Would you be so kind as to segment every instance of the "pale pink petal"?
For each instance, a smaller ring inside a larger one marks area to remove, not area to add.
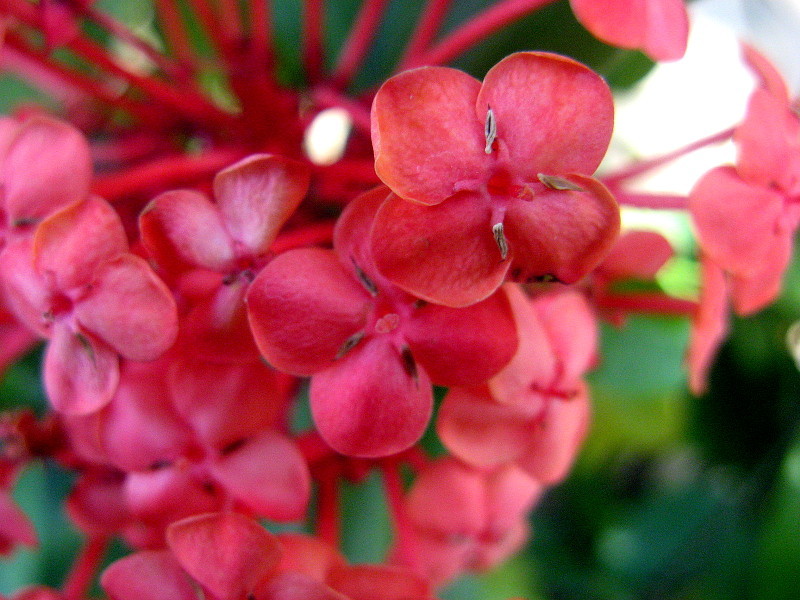
[[[391,455],[406,449],[418,441],[425,429],[432,411],[432,392],[430,380],[424,370],[416,366],[410,352],[400,353],[384,336],[361,343],[351,350],[333,366],[315,375],[311,381],[310,400],[314,421],[323,439],[338,452],[351,456],[372,457]]]
[[[37,223],[58,209],[87,197],[92,177],[92,168],[88,143],[82,134],[70,124],[45,116],[36,116],[24,123],[9,146],[0,173],[0,181],[4,189],[5,207],[12,227]]]
[[[146,522],[159,524],[163,527],[177,519],[221,509],[225,495],[210,476],[203,477],[189,469],[184,460],[173,464],[146,471],[131,472],[126,475],[124,483],[124,492],[127,506],[133,516]]]
[[[789,92],[783,77],[771,62],[761,53],[752,46],[742,42],[742,58],[753,73],[759,80],[759,85],[778,99],[784,106],[788,106],[790,102]]]
[[[613,100],[610,90],[601,77],[583,65],[571,59],[550,53],[520,52],[503,59],[487,73],[475,106],[477,118],[484,122],[489,108],[494,114],[500,158],[507,152],[513,172],[528,181],[536,181],[540,173],[555,175],[570,173],[593,174],[606,152],[613,127]]]
[[[518,403],[513,405],[501,404],[493,400],[485,388],[464,388],[454,387],[449,390],[440,408],[437,419],[437,432],[442,442],[452,454],[472,465],[481,468],[489,468],[513,461],[522,456],[529,444],[533,432],[544,407],[544,398],[537,394],[538,402]]]
[[[480,87],[480,82],[460,71],[444,67],[423,67],[396,75],[384,83],[376,95],[372,107],[372,140],[375,157],[375,169],[382,181],[395,193],[405,199],[429,205],[438,204],[455,193],[460,182],[477,180],[482,177],[489,159],[485,153],[484,124],[485,114],[479,118],[474,118],[474,106]]]
[[[331,570],[327,582],[331,588],[340,592],[352,600],[432,600],[432,585],[423,577],[413,574],[405,568],[396,566],[372,565],[337,566]]]
[[[132,254],[124,254],[107,264],[86,296],[77,301],[74,308],[76,318],[88,330],[96,334],[124,357],[133,360],[153,360],[167,350],[174,342],[177,335],[177,309],[172,294],[144,260]]]
[[[531,436],[527,453],[517,461],[519,466],[538,481],[546,485],[551,485],[565,478],[576,457],[580,446],[587,432],[590,415],[590,405],[585,383],[575,397],[567,400],[553,399],[548,403],[543,417]]]
[[[609,0],[601,2],[594,0],[571,0],[571,4],[576,16],[587,29],[600,39],[610,44],[624,48],[640,49],[649,55],[653,60],[666,61],[677,60],[684,55],[688,39],[688,17],[683,0]]]
[[[255,514],[277,521],[288,521],[299,520],[304,516],[310,496],[311,482],[308,467],[300,451],[290,438],[274,431],[265,430],[257,436],[236,442],[221,450],[220,456],[210,465],[211,472],[233,497]]]
[[[45,354],[44,369],[44,383],[48,398],[54,409],[63,413],[76,415],[92,413],[106,405],[111,399],[117,387],[119,379],[119,361],[117,353],[103,342],[94,338],[91,334],[74,330],[66,324],[56,324]]]
[[[42,277],[36,270],[33,261],[33,243],[28,236],[9,243],[0,253],[0,281],[6,306],[22,323],[42,337],[49,337],[52,325],[52,320],[49,315],[53,309],[51,291]]]
[[[701,289],[698,307],[692,319],[691,335],[686,357],[686,362],[689,373],[689,387],[694,394],[699,395],[705,391],[707,383],[707,375],[718,348],[728,332],[728,292],[725,273],[715,264],[706,258],[701,261]]]
[[[219,271],[229,268],[235,257],[233,242],[223,225],[221,216],[217,207],[211,203],[205,195],[191,190],[178,190],[163,193],[157,197],[144,209],[139,218],[139,224],[142,240],[154,260],[163,268],[173,272],[188,267],[202,267]]]
[[[371,232],[376,213],[385,199],[389,196],[390,192],[385,186],[380,186],[360,195],[348,203],[337,221],[334,232],[334,248],[346,267],[353,272],[354,277],[361,277],[376,278],[377,274],[372,253]]]
[[[631,230],[622,234],[617,241],[602,263],[598,271],[605,278],[613,280],[632,279],[650,280],[654,278],[657,273],[674,254],[672,247],[667,239],[659,233],[653,231],[637,230]]]
[[[395,195],[389,196],[377,213],[372,232],[372,248],[376,264],[380,272],[393,283],[413,295],[434,303],[454,307],[464,307],[487,298],[502,284],[511,260],[502,260],[492,230],[490,201],[472,193],[461,193],[436,206],[423,206],[407,202]]]
[[[214,193],[227,229],[234,239],[240,242],[254,254],[260,254],[266,252],[279,230],[303,199],[308,189],[310,174],[306,164],[276,155],[259,154],[248,157],[219,173],[214,180]]]
[[[172,524],[167,531],[167,542],[182,568],[220,600],[239,600],[245,597],[274,572],[279,560],[280,548],[276,538],[254,520],[237,513],[228,512],[199,515]]]
[[[34,239],[34,254],[37,268],[49,279],[58,290],[65,291],[91,284],[102,268],[110,261],[128,251],[128,244],[120,218],[112,207],[100,198],[92,197],[84,201],[73,204],[53,214],[38,226]]]
[[[370,295],[342,266],[333,251],[316,248],[305,248],[290,251],[278,256],[262,270],[250,286],[247,296],[248,314],[252,330],[260,351],[271,364],[282,371],[298,375],[309,375],[330,366],[339,354],[346,342],[364,326]]]
[[[537,194],[530,200],[517,199],[509,204],[504,223],[505,232],[513,259],[509,272],[511,278],[516,281],[528,281],[552,277],[563,283],[574,283],[595,268],[610,250],[617,238],[620,226],[620,214],[617,202],[600,182],[594,179],[577,175],[570,175],[569,180],[585,191],[559,190],[547,190]]]
[[[333,590],[326,585],[304,574],[287,572],[276,575],[263,584],[260,590],[255,596],[259,600],[353,600]]]
[[[517,350],[518,342],[515,323],[506,293],[500,290],[485,300],[471,306],[459,309],[429,304],[416,309],[404,327],[404,333],[415,358],[428,374],[435,385],[447,386],[458,385],[478,385],[484,383],[508,364]]]
[[[114,600],[199,600],[194,583],[182,569],[172,554],[167,551],[142,551],[130,555],[116,561],[107,567],[101,575],[100,583],[104,591]]]
[[[333,547],[314,536],[304,534],[284,533],[278,535],[279,541],[284,551],[278,566],[279,572],[290,572],[301,573],[310,577],[317,581],[325,581],[328,573],[333,566],[346,566],[346,559]]]
[[[771,189],[747,183],[730,167],[719,167],[706,174],[695,186],[690,195],[689,207],[698,235],[701,246],[707,255],[724,270],[744,276],[760,272],[779,232],[778,224],[783,214],[784,199],[781,194]]]

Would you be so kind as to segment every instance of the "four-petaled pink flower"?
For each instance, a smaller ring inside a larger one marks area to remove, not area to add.
[[[612,245],[620,228],[618,204],[600,182],[591,177],[607,150],[613,123],[613,102],[606,83],[590,69],[570,59],[551,54],[530,52],[511,55],[490,69],[482,83],[458,70],[441,67],[425,67],[401,73],[383,84],[372,105],[372,136],[377,174],[393,192],[378,212],[372,234],[372,245],[377,267],[389,280],[410,293],[430,301],[456,307],[472,304],[492,294],[507,276],[516,281],[556,280],[572,284],[596,266]]]

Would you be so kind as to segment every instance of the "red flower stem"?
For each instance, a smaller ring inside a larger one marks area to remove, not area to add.
[[[317,512],[316,535],[334,548],[339,547],[341,537],[340,504],[338,480],[338,468],[333,462],[318,470],[318,501]]]
[[[242,157],[242,152],[224,149],[220,149],[197,156],[178,155],[156,159],[150,162],[116,173],[94,178],[93,192],[111,201],[137,193],[156,191],[162,191],[170,187],[187,183],[210,176]]]
[[[273,54],[272,21],[272,17],[271,4],[270,0],[250,0],[249,4],[250,16],[250,34],[253,50],[257,58],[263,61],[265,69],[269,69],[274,61]]]
[[[218,5],[219,5],[221,25],[221,31],[226,42],[226,46],[235,43],[243,38],[241,16],[238,4],[236,0],[219,0]]]
[[[318,222],[279,234],[269,249],[271,252],[277,254],[284,252],[291,249],[313,245],[327,245],[332,243],[335,221],[329,221],[325,222]]]
[[[91,5],[81,5],[81,11],[90,19],[107,30],[115,36],[139,50],[165,73],[185,84],[191,83],[184,70],[179,67],[159,50],[155,49],[152,45],[136,35],[125,25],[104,12],[96,10]]]
[[[74,562],[63,586],[62,593],[64,600],[81,600],[86,597],[89,588],[96,575],[106,551],[109,539],[107,536],[95,535],[90,535],[81,551]]]
[[[155,5],[159,16],[159,20],[167,45],[173,52],[179,61],[193,72],[196,68],[195,54],[184,22],[177,5],[173,0],[155,0]]]
[[[309,84],[317,83],[322,78],[324,49],[323,42],[324,0],[303,0],[302,56],[307,78]]]
[[[306,462],[311,466],[323,460],[335,456],[335,452],[325,443],[316,431],[310,430],[296,438],[297,445]]]
[[[639,312],[672,315],[688,316],[695,313],[698,306],[697,302],[654,293],[642,293],[638,294],[621,295],[613,294],[600,294],[594,298],[598,307],[604,309],[619,310],[627,312]]]
[[[438,32],[451,4],[451,0],[428,0],[424,8],[414,32],[406,47],[402,58],[396,71],[402,71],[407,69],[418,60],[421,54],[428,48]]]
[[[220,56],[224,56],[225,45],[225,41],[218,23],[218,17],[208,0],[186,0],[192,11],[197,17],[197,20],[201,27],[202,32],[209,42]]]
[[[447,36],[439,43],[405,65],[405,69],[425,65],[437,65],[446,64],[470,48],[505,26],[534,11],[554,1],[555,0],[503,0],[488,8],[469,20]]]
[[[121,109],[145,123],[163,123],[163,115],[160,115],[150,107],[121,97],[93,79],[70,69],[59,63],[55,62],[53,58],[30,48],[22,38],[13,32],[6,32],[5,41],[7,51],[12,50],[17,52],[24,57],[39,64],[42,68],[47,70],[57,77],[63,79],[67,85],[71,85],[106,105],[111,105]]]
[[[202,95],[172,88],[154,77],[142,76],[131,72],[122,67],[110,58],[105,49],[87,38],[76,38],[68,42],[67,46],[81,57],[105,70],[122,78],[132,85],[140,89],[164,107],[171,109],[179,115],[187,117],[191,116],[201,122],[212,121],[219,124],[228,125],[234,117],[224,112],[212,104]]]
[[[399,564],[409,563],[408,559],[414,555],[414,550],[411,534],[411,527],[403,506],[404,492],[403,484],[400,474],[398,461],[393,460],[385,460],[381,464],[385,494],[391,520],[395,531],[394,557]]]
[[[646,160],[640,161],[603,177],[602,180],[609,185],[619,184],[639,176],[673,161],[685,155],[710,145],[718,144],[726,141],[732,137],[736,128],[733,127],[694,142],[688,145],[664,155]]]
[[[614,194],[620,205],[641,208],[684,210],[688,205],[688,199],[686,196],[654,193],[630,193],[626,191]]]
[[[350,84],[363,60],[376,34],[386,7],[389,0],[364,0],[358,15],[338,57],[337,64],[332,75],[333,84],[340,88],[345,88]]]
[[[370,109],[355,99],[348,97],[336,90],[328,86],[318,86],[313,90],[312,95],[314,102],[323,108],[338,107],[344,108],[350,115],[353,120],[353,124],[367,134],[370,134]]]

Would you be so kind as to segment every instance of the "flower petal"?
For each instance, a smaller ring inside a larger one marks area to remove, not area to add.
[[[424,578],[411,572],[405,568],[397,566],[371,565],[363,565],[343,566],[332,568],[327,581],[330,586],[352,600],[430,600],[432,596],[431,584]]]
[[[162,193],[151,202],[138,217],[142,241],[158,265],[170,271],[178,271],[190,267],[202,267],[218,271],[227,268],[234,259],[233,243],[223,224],[218,208],[212,204],[204,194],[189,190],[179,190]]]
[[[620,223],[619,205],[600,182],[592,178],[571,174],[567,179],[586,191],[560,190],[548,190],[538,194],[531,200],[514,200],[509,205],[505,219],[505,232],[513,258],[509,276],[516,281],[528,281],[551,276],[563,283],[574,283],[596,267],[613,245],[619,233]]]
[[[364,326],[369,295],[344,269],[333,251],[316,248],[305,248],[289,251],[277,257],[263,269],[252,283],[247,294],[248,316],[259,349],[265,358],[278,369],[296,375],[310,375],[331,365],[347,340]]]
[[[88,414],[100,409],[110,401],[117,387],[119,380],[119,362],[117,353],[103,342],[96,339],[90,334],[76,331],[66,324],[57,324],[53,329],[53,334],[46,350],[44,368],[44,382],[49,401],[57,411],[73,415]]]
[[[528,181],[536,181],[540,173],[559,175],[572,172],[590,175],[596,170],[608,147],[613,126],[613,100],[610,90],[601,77],[583,65],[569,58],[549,53],[522,52],[511,55],[502,60],[487,73],[475,106],[478,119],[485,119],[488,107],[492,110],[497,126],[497,140],[501,147],[507,150],[513,172]]]
[[[167,529],[167,542],[182,568],[220,600],[239,600],[245,597],[275,571],[281,552],[277,539],[254,520],[237,513],[228,512],[206,514],[188,518],[173,524]]]
[[[704,257],[701,261],[701,288],[698,307],[693,316],[690,340],[686,356],[686,363],[689,373],[689,387],[696,396],[704,393],[707,385],[707,375],[718,348],[728,332],[728,288],[724,272],[710,260]]]
[[[448,386],[457,385],[478,385],[484,383],[509,363],[516,351],[518,344],[515,324],[506,293],[500,290],[485,300],[468,307],[458,309],[431,304],[417,308],[403,329],[414,356],[436,385]]]
[[[349,456],[374,457],[391,455],[406,449],[418,441],[425,429],[432,411],[432,389],[427,373],[413,365],[413,358],[404,356],[384,338],[380,337],[359,345],[330,368],[318,373],[312,378],[310,396],[313,418],[321,436],[334,449]]]
[[[303,199],[309,186],[310,172],[304,163],[276,155],[259,154],[248,157],[218,173],[214,180],[215,197],[224,219],[225,226],[235,240],[240,242],[254,254],[260,254],[266,252],[279,230]]]
[[[99,580],[104,591],[114,600],[198,600],[194,583],[182,569],[170,552],[163,551],[140,551],[117,560],[104,570]]]
[[[0,172],[0,181],[4,189],[5,208],[12,226],[36,223],[63,207],[87,197],[92,177],[92,166],[88,143],[82,134],[70,124],[45,116],[35,116],[23,124],[10,144]]]
[[[377,213],[372,232],[372,247],[376,264],[380,272],[394,284],[415,296],[434,303],[454,307],[464,307],[487,298],[501,285],[511,261],[501,259],[490,223],[491,211],[488,201],[474,194],[461,193],[442,203],[428,207],[410,203],[395,195],[389,196]]]
[[[423,67],[395,75],[384,83],[374,98],[372,109],[372,140],[375,157],[375,169],[379,177],[395,193],[407,200],[429,205],[438,204],[453,194],[458,183],[480,178],[488,161],[485,153],[484,124],[485,114],[479,118],[474,118],[474,106],[481,84],[469,75],[455,69],[444,67]]]
[[[131,254],[124,254],[108,264],[93,285],[90,292],[74,306],[75,316],[86,329],[93,332],[126,358],[140,361],[153,360],[167,350],[174,342],[177,335],[177,308],[171,293],[143,259]]]

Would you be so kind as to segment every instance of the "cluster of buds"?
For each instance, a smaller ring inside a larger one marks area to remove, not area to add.
[[[0,552],[37,541],[35,531],[9,494],[20,471],[38,457],[52,458],[77,475],[66,509],[88,544],[61,590],[38,588],[18,592],[13,598],[80,600],[97,576],[111,599],[433,599],[438,587],[471,570],[490,569],[519,549],[529,535],[527,517],[545,490],[566,477],[590,425],[590,394],[584,376],[598,360],[598,318],[621,323],[630,312],[679,313],[695,320],[688,363],[694,390],[701,390],[714,350],[724,334],[728,302],[745,315],[775,298],[797,224],[799,124],[780,75],[751,48],[746,56],[761,80],[741,125],[687,150],[733,137],[741,150],[737,166],[713,169],[681,203],[694,216],[705,265],[702,294],[697,301],[623,290],[619,281],[651,279],[673,253],[666,239],[652,232],[620,232],[620,204],[672,208],[676,199],[631,192],[630,180],[682,152],[595,177],[613,130],[613,94],[601,76],[571,58],[534,50],[511,54],[489,70],[482,82],[445,64],[501,27],[544,6],[546,1],[500,0],[436,41],[449,2],[428,1],[395,75],[367,94],[347,94],[377,30],[386,2],[365,0],[333,69],[324,69],[319,3],[305,1],[301,54],[307,84],[300,90],[285,86],[278,77],[268,2],[157,1],[166,54],[85,0],[3,0],[0,5],[3,63],[63,103],[60,120],[30,106],[0,120],[0,368],[44,339],[43,382],[51,411],[43,421],[18,411],[0,420]],[[679,58],[685,49],[689,21],[680,0],[596,2],[573,0],[573,10],[586,27],[611,44],[643,50],[659,61]],[[340,553],[340,485],[380,472],[395,536],[384,565],[350,565]],[[333,164],[317,164],[304,153],[303,137],[320,112],[333,106],[348,111],[354,129]],[[224,106],[204,92],[193,27],[198,27],[213,48],[216,72],[227,81],[234,106]],[[147,58],[147,74],[120,61],[87,32],[89,23]],[[99,572],[105,544],[119,535],[136,551]],[[272,535],[258,522],[303,523],[306,533]],[[291,417],[307,395],[314,426],[298,426]],[[432,427],[447,453],[434,453],[419,440]],[[97,69],[90,79],[80,65]]]

